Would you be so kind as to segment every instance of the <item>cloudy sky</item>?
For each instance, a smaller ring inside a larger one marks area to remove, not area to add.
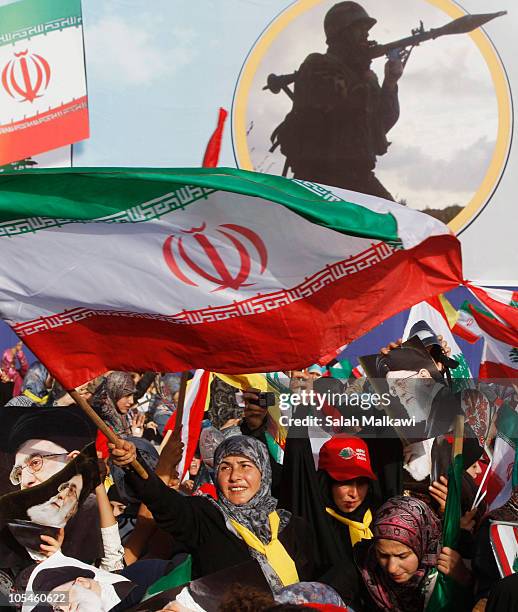
[[[219,105],[231,110],[236,83],[246,57],[268,24],[293,3],[281,0],[190,0],[82,0],[91,130],[90,139],[74,146],[74,166],[199,166],[208,139],[214,127]],[[392,144],[387,154],[378,160],[377,175],[396,199],[404,198],[412,208],[437,207],[468,203],[485,173],[494,148],[497,125],[496,100],[487,66],[471,37],[463,35],[443,38],[423,44],[413,52],[400,85],[401,118],[388,135]],[[253,126],[248,139],[251,158],[256,169],[281,174],[284,158],[278,153],[268,154],[269,134],[291,108],[287,96],[261,91],[269,72],[288,73],[297,68],[309,52],[325,51],[322,18],[335,0],[323,0],[291,23],[270,47],[255,76],[248,103],[247,126]],[[364,6],[378,21],[370,35],[380,43],[406,36],[423,19],[426,28],[441,26],[450,18],[427,0],[362,0]],[[242,165],[242,161],[234,158],[232,125],[229,118],[220,165]],[[384,60],[375,60],[372,67],[382,79]],[[44,159],[54,164],[59,162],[54,154]],[[63,157],[68,164],[69,153],[64,149]],[[0,0],[0,6],[11,2]]]
[[[498,124],[496,98],[487,66],[475,43],[466,35],[445,37],[425,43],[413,51],[400,84],[401,117],[388,135],[391,145],[387,154],[379,159],[376,174],[396,199],[405,198],[410,206],[420,209],[427,207],[441,208],[454,204],[465,205],[471,198],[484,176],[493,152]],[[284,93],[277,95],[262,90],[269,73],[283,74],[293,72],[310,52],[325,52],[326,47],[322,24],[324,15],[335,1],[329,0],[322,2],[291,22],[270,47],[258,69],[251,90],[247,118],[250,155],[255,168],[272,173],[281,173],[285,158],[278,152],[268,153],[270,133],[292,107]],[[371,38],[381,43],[405,37],[423,20],[426,29],[440,26],[451,20],[447,15],[424,0],[391,0],[387,3],[376,0],[362,0],[363,7],[379,21],[371,31]],[[374,61],[372,66],[381,83],[383,77],[384,57]]]

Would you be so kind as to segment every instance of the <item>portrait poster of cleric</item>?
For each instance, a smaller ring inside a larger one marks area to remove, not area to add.
[[[506,165],[510,133],[501,134],[501,113],[509,114],[512,104],[507,91],[505,71],[489,39],[494,23],[506,17],[489,2],[479,4],[488,10],[470,16],[449,0],[442,3],[413,0],[299,1],[275,16],[249,51],[236,90],[234,120],[234,152],[239,167],[327,185],[388,199],[428,213],[449,224],[458,216],[458,227],[488,202]],[[479,189],[485,179],[487,190]]]
[[[371,383],[378,392],[388,394],[391,398],[390,405],[384,408],[390,418],[397,419],[396,423],[403,425],[396,428],[403,438],[409,440],[424,440],[434,438],[453,430],[456,416],[463,413],[461,394],[455,393],[449,388],[448,383],[417,335],[384,354],[370,355],[359,358],[364,368]]]
[[[378,393],[386,393],[391,403],[384,407],[387,417],[392,421],[393,429],[403,442],[404,468],[413,484],[436,480],[447,474],[452,455],[451,448],[456,417],[462,414],[464,421],[464,460],[466,469],[472,468],[489,442],[491,427],[491,415],[495,413],[494,390],[488,393],[488,387],[482,382],[471,379],[452,378],[452,373],[460,364],[450,357],[429,325],[423,321],[419,321],[411,328],[415,334],[397,348],[359,358],[370,382]]]
[[[60,597],[65,604],[63,608],[69,610],[86,610],[100,612],[107,612],[113,608],[131,592],[136,585],[124,577],[81,562],[74,558],[65,556],[58,551],[39,564],[31,573],[27,586],[27,592],[39,593],[43,592],[54,593],[56,604],[53,609],[61,609],[59,603]],[[50,609],[46,606],[23,605],[22,612],[29,612]]]
[[[100,483],[99,471],[92,428],[77,408],[40,407],[36,410],[32,408],[3,407],[0,412],[1,417],[6,426],[0,436],[0,557],[3,565],[22,568],[43,558],[40,547],[46,541],[41,537],[46,535],[54,538],[62,529],[64,537],[62,547],[63,553],[87,561],[96,558],[101,546],[101,540],[91,536],[99,522],[94,489]]]

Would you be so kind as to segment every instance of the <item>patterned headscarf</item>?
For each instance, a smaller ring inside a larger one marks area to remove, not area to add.
[[[271,489],[272,475],[267,446],[253,437],[239,435],[225,439],[216,449],[214,457],[214,466],[216,477],[216,486],[218,494],[218,505],[227,519],[227,526],[231,525],[228,519],[233,519],[251,531],[265,544],[269,543],[271,539],[271,532],[268,516],[277,508],[277,500],[271,496]],[[223,494],[217,483],[217,476],[221,461],[229,456],[241,456],[247,458],[255,464],[261,473],[261,482],[259,490],[251,500],[245,504],[236,505],[229,501]],[[282,583],[263,555],[259,553],[253,548],[249,548],[250,555],[259,562],[263,572],[271,588],[276,592],[283,587]],[[280,519],[279,532],[287,525],[292,514],[285,510],[277,510]]]
[[[116,403],[123,397],[133,394],[136,389],[131,374],[126,372],[114,371],[109,374],[102,382],[97,389],[92,399],[92,405],[101,418],[113,429],[117,435],[128,434],[131,432],[127,418],[118,411]]]
[[[318,582],[300,582],[288,586],[282,589],[275,597],[275,603],[300,605],[314,603],[336,606],[342,609],[346,609],[346,605],[338,593],[330,586],[326,584]]]
[[[397,496],[390,499],[380,507],[376,514],[372,525],[373,539],[354,548],[355,558],[370,596],[380,609],[398,612],[423,609],[425,594],[431,574],[435,574],[435,569],[441,532],[441,523],[428,506],[422,501],[412,497]],[[403,584],[396,584],[380,566],[377,561],[375,551],[375,542],[381,539],[395,540],[411,548],[417,556],[419,561],[418,569],[409,581]]]
[[[208,415],[214,428],[220,429],[225,423],[231,419],[241,418],[243,415],[243,408],[238,405],[235,394],[239,390],[215,376],[213,377],[210,389],[210,402],[208,410]]]
[[[174,402],[174,395],[178,392],[180,388],[181,376],[174,373],[166,373],[158,377],[158,394],[163,403],[176,410],[176,406]]]
[[[24,378],[21,389],[23,394],[27,391],[38,398],[42,398],[48,395],[49,392],[45,384],[49,373],[46,367],[36,360],[29,368]]]

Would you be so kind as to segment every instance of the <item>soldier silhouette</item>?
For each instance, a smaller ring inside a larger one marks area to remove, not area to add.
[[[278,144],[286,160],[285,170],[290,166],[296,178],[336,186],[393,200],[391,195],[376,177],[374,173],[377,157],[386,154],[389,144],[386,135],[399,118],[398,81],[403,71],[403,65],[399,58],[389,59],[386,64],[383,83],[380,87],[376,74],[370,69],[369,49],[374,43],[368,40],[370,30],[376,22],[357,2],[345,1],[334,5],[324,17],[324,29],[328,48],[325,54],[313,53],[308,56],[295,74],[292,110],[272,134],[273,150]]]

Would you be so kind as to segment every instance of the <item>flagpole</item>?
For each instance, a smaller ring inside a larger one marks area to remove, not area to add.
[[[461,414],[456,416],[455,420],[454,429],[454,441],[452,451],[452,461],[457,455],[462,454],[463,450],[464,425],[465,419],[465,415]]]
[[[116,447],[120,447],[121,440],[113,431],[98,415],[83,397],[75,389],[67,391],[74,400],[86,414],[90,420],[92,420],[97,427]],[[131,462],[131,466],[139,476],[145,480],[148,478],[148,474],[141,464],[136,459]]]
[[[183,415],[188,378],[189,372],[187,371],[183,371],[181,377],[178,404],[177,408],[174,432],[177,432],[180,428],[182,424]]]

